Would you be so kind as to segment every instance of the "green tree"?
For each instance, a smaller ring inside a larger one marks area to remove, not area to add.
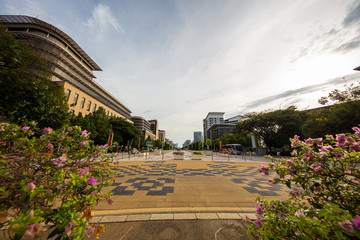
[[[36,52],[31,49],[28,45],[18,41],[0,25],[0,112],[4,118],[11,122],[20,123],[24,122],[37,121],[40,127],[45,127],[50,126],[53,128],[59,128],[68,123],[69,117],[68,107],[63,87],[57,85],[50,81],[51,72],[47,67],[46,62],[38,56]]]
[[[220,149],[220,139],[214,139],[213,142],[213,146],[215,151]]]
[[[208,148],[212,146],[212,142],[211,139],[207,139],[205,142],[205,144],[207,147],[207,149],[210,149]]]
[[[121,145],[127,145],[127,141],[132,141],[138,143],[138,139],[140,135],[140,131],[136,128],[134,124],[129,122],[123,118],[115,117],[109,118],[109,122],[111,126],[112,132],[113,130],[114,135],[113,139]]]
[[[158,139],[154,141],[153,142],[154,147],[161,149],[162,147],[162,141],[159,139]]]

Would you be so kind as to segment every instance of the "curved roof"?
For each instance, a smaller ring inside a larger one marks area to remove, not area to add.
[[[88,63],[92,68],[92,70],[102,71],[102,70],[85,52],[74,40],[65,33],[59,29],[52,25],[36,18],[27,16],[17,15],[0,15],[0,22],[8,24],[21,25],[28,25],[34,27],[38,27],[38,28],[46,30],[54,34],[56,34],[62,37],[68,44],[70,46],[80,54]]]

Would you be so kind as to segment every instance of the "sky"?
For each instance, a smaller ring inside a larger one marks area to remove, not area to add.
[[[282,109],[292,105],[301,110],[319,107],[317,100],[334,89],[344,89],[344,85],[359,84],[360,72],[352,70],[360,65],[360,0],[199,0],[15,0],[0,0],[0,15],[25,15],[35,17],[53,25],[69,35],[104,71],[95,72],[96,81],[106,89],[132,111],[132,116],[141,116],[148,120],[157,118],[160,129],[166,130],[166,137],[181,146],[187,139],[193,140],[193,131],[202,131],[202,121],[209,112],[225,112],[225,119],[249,112]]]

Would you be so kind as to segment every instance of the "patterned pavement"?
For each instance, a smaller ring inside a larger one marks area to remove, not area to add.
[[[116,175],[116,180],[111,187],[106,188],[105,191],[112,191],[115,201],[113,205],[108,205],[104,202],[100,202],[96,209],[97,212],[101,214],[143,212],[188,212],[205,211],[209,212],[214,211],[235,211],[248,212],[254,210],[255,202],[256,197],[260,195],[270,199],[286,199],[288,195],[288,189],[280,185],[273,186],[266,181],[270,176],[265,176],[258,172],[259,163],[247,162],[204,161],[170,160],[167,157],[167,161],[121,161],[119,165],[112,167]]]

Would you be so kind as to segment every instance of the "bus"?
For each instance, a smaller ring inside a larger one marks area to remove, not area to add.
[[[222,151],[225,152],[226,152],[233,155],[239,155],[243,154],[244,151],[244,147],[240,144],[226,144],[225,146],[224,144]]]

